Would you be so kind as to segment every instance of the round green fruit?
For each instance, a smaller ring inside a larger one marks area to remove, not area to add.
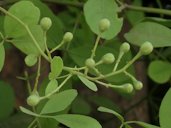
[[[37,56],[33,54],[31,54],[25,57],[25,61],[26,65],[30,67],[35,65],[37,62]]]
[[[52,25],[52,22],[50,18],[49,17],[45,17],[41,19],[40,24],[43,30],[45,31],[49,30]]]
[[[66,32],[63,37],[63,41],[66,42],[70,42],[73,38],[73,34],[70,32]]]
[[[101,58],[103,59],[101,59],[104,64],[110,64],[114,62],[115,60],[115,58],[113,54],[112,53],[108,53],[106,54]]]
[[[40,97],[38,95],[34,94],[30,95],[27,99],[27,104],[31,106],[36,106],[40,101]]]
[[[130,50],[130,46],[129,43],[125,43],[127,42],[123,43],[120,47],[120,51],[124,53],[128,52]]]
[[[150,42],[146,41],[146,42],[142,44],[140,48],[140,52],[142,55],[146,55],[150,54],[153,50],[153,46]]]
[[[95,63],[94,59],[90,58],[88,58],[87,60],[86,58],[85,65],[89,68],[93,68],[94,67],[96,63]]]
[[[109,29],[110,25],[110,21],[106,18],[105,18],[101,20],[100,20],[99,24],[99,28],[100,32],[103,32]]]

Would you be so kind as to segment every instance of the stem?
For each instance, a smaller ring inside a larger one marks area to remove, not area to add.
[[[48,98],[60,90],[63,86],[72,76],[72,74],[71,74],[57,87],[59,88],[57,88],[52,92],[48,94],[47,95],[40,98],[42,100]]]
[[[61,43],[51,50],[50,53],[52,53],[61,47],[65,42],[62,40]]]
[[[132,81],[136,81],[136,79],[133,75],[126,71],[124,71],[125,75],[126,75],[131,78]]]
[[[43,32],[44,38],[44,42],[46,51],[48,56],[51,61],[52,59],[51,54],[48,48],[47,43],[47,32],[45,31]]]
[[[162,9],[147,7],[136,6],[125,4],[124,3],[125,8],[137,11],[141,11],[149,13],[154,13],[159,14],[170,15],[171,17],[171,11],[170,10]]]
[[[96,40],[93,50],[92,48],[92,53],[90,58],[92,58],[92,60],[95,56],[95,53],[99,42],[100,40],[100,35],[98,35],[96,39]]]
[[[36,118],[29,124],[28,128],[31,128],[34,124],[36,122]]]
[[[118,57],[116,61],[116,63],[113,69],[113,72],[115,72],[118,66],[121,59],[124,54],[124,53],[120,51]]]
[[[1,7],[0,6],[0,11],[1,11],[5,14],[9,16],[15,20],[23,26],[26,30],[32,40],[36,47],[44,58],[48,61],[49,61],[49,59],[47,55],[43,52],[38,43],[31,32],[28,26],[22,21],[14,15],[10,13]]]
[[[40,56],[38,62],[37,75],[35,80],[35,84],[34,87],[33,92],[36,92],[37,91],[39,79],[40,75],[41,62],[41,58]]]
[[[26,71],[25,70],[24,74],[26,78],[27,85],[27,89],[30,96],[31,93],[31,87],[29,79],[28,72]]]

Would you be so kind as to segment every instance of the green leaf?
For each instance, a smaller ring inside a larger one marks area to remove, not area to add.
[[[124,122],[124,118],[122,117],[123,116],[113,110],[105,107],[102,107],[102,106],[98,108],[98,112],[99,111],[112,114],[116,116],[121,122]]]
[[[143,122],[139,121],[130,121],[132,122],[131,125],[133,123],[138,124],[138,125],[143,127],[144,128],[160,128],[160,127],[153,125]]]
[[[90,114],[91,110],[91,107],[88,102],[86,102],[83,98],[79,97],[77,97],[72,104],[72,109],[71,107],[72,113],[74,113],[86,115]]]
[[[102,128],[102,127],[97,120],[94,119],[90,117],[82,115],[68,114],[62,114],[64,115],[59,115],[54,117],[54,119],[55,119],[59,122],[65,125],[70,128]]]
[[[98,34],[100,33],[99,28],[99,23],[101,19],[106,18],[110,20],[111,25],[109,29],[101,35],[103,39],[104,38],[107,39],[111,39],[117,35],[120,31],[122,26],[123,20],[124,19],[118,18],[117,14],[118,8],[118,7],[115,1],[113,0],[89,0],[85,3],[84,8],[84,13],[86,20],[87,23],[91,29],[94,33]]]
[[[124,35],[124,36],[126,39],[128,41],[133,44],[140,46],[146,41],[147,41],[151,42],[154,47],[160,47],[171,46],[171,35],[170,37],[171,33],[171,30],[168,28],[164,26],[157,23],[151,22],[144,22],[140,23],[134,26],[129,32]],[[156,30],[160,30],[161,31],[156,31]]]
[[[51,10],[46,4],[39,0],[29,0],[32,1],[40,10],[41,14],[41,18],[45,17],[49,17],[52,21],[52,25],[50,29],[48,30],[47,35],[47,44],[49,48],[53,48],[54,47],[61,42],[61,41],[63,37],[63,23]]]
[[[3,44],[0,44],[0,71],[1,71],[4,65],[5,57],[5,50]]]
[[[164,97],[161,104],[159,113],[159,117],[161,128],[171,128],[171,122],[170,118],[171,112],[171,88],[170,88]]]
[[[71,90],[67,90],[54,95],[50,97],[50,98],[47,102],[43,108],[41,112],[41,114],[45,114],[59,112],[67,108],[72,102],[76,97],[77,95],[77,91],[73,89],[69,89]]]
[[[19,107],[22,112],[26,114],[31,115],[37,117],[39,117],[39,115],[33,112],[32,111],[21,106]]]
[[[50,78],[52,79],[56,79],[56,77],[58,77],[61,73],[63,69],[63,61],[61,57],[57,56],[56,56],[52,59],[51,63],[50,68],[51,66],[51,73]]]
[[[41,55],[40,54],[39,50],[38,50],[30,36],[27,33],[25,34],[24,35],[17,38],[15,38],[12,40],[13,44],[14,45],[24,53],[27,54]],[[33,26],[29,26],[29,28],[32,34],[35,38],[38,43],[38,44],[42,50],[43,52],[45,49],[45,47],[43,37],[43,32],[40,26],[38,25],[31,25]]]
[[[32,2],[26,1],[21,1],[14,4],[14,5],[10,7],[9,12],[10,13],[17,17],[18,18],[27,25],[36,25],[38,22],[40,17],[40,13],[39,9],[35,6],[34,6]],[[6,14],[4,24],[4,28],[6,35],[6,36],[16,38],[16,37],[20,37],[21,35],[25,35],[26,33],[26,31],[24,27],[18,22],[7,15]]]
[[[15,99],[14,92],[11,86],[8,84],[2,81],[0,81],[0,120],[5,118],[9,116],[12,112],[15,104]]]
[[[96,85],[94,85],[96,84],[92,82],[86,78],[82,76],[78,75],[78,77],[84,84],[85,85],[90,89],[93,91],[97,91],[98,89]]]
[[[47,95],[52,92],[58,87],[58,83],[57,80],[54,79],[50,81],[47,86],[45,91],[45,95]]]
[[[152,61],[149,66],[148,69],[148,74],[152,80],[160,84],[162,84],[168,82],[171,76],[171,64],[169,62],[158,60],[154,60],[156,61]]]

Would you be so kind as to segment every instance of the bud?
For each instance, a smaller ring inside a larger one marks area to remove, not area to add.
[[[136,90],[141,90],[143,86],[143,83],[140,81],[135,81],[134,80],[133,85]]]
[[[52,22],[50,18],[49,17],[45,17],[41,19],[40,24],[43,30],[45,31],[49,30],[52,25]]]
[[[27,99],[27,104],[33,107],[37,105],[40,101],[40,97],[38,95],[34,94],[30,95]]]
[[[85,65],[89,68],[93,68],[95,66],[95,62],[92,58],[88,58],[87,60],[86,58]]]
[[[70,42],[73,38],[73,34],[70,32],[66,32],[63,37],[63,41],[66,42]]]
[[[120,47],[120,51],[124,53],[128,52],[130,49],[130,45],[129,44],[125,42],[126,43],[123,43]]]
[[[146,55],[150,54],[153,50],[153,45],[149,42],[147,41],[143,43],[140,48],[140,52],[142,55]]]
[[[110,21],[108,19],[104,18],[105,19],[100,20],[99,24],[99,28],[100,32],[103,32],[109,29],[110,25]]]
[[[102,60],[102,62],[106,64],[110,64],[114,62],[115,60],[115,58],[113,54],[112,53],[108,53],[104,55],[101,60]]]
[[[131,93],[133,90],[133,85],[129,83],[125,84],[123,86],[124,91],[128,93]]]

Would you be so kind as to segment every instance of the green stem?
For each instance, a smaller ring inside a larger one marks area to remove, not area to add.
[[[38,62],[37,75],[35,80],[35,84],[34,87],[33,92],[36,92],[37,91],[39,79],[40,75],[41,62],[41,58],[40,56]]]
[[[27,89],[30,96],[31,93],[31,87],[29,79],[28,72],[26,71],[25,70],[24,74],[26,78],[27,85]]]
[[[120,62],[122,57],[124,54],[124,53],[120,51],[117,59],[115,65],[113,69],[113,72],[115,72]]]
[[[72,76],[72,74],[70,74],[57,88],[52,92],[48,94],[47,95],[40,98],[42,100],[48,98],[60,90],[64,85]]]
[[[0,11],[1,11],[5,14],[9,16],[15,20],[23,26],[26,30],[32,40],[36,47],[44,58],[48,61],[49,61],[49,59],[47,55],[43,52],[35,38],[31,32],[28,26],[22,21],[14,15],[10,13],[1,7],[0,6]]]
[[[126,75],[130,78],[131,78],[132,81],[137,81],[135,77],[133,75],[126,71],[124,71],[125,75]]]
[[[169,10],[156,8],[146,7],[136,6],[125,4],[124,3],[125,8],[132,10],[139,11],[141,11],[149,13],[154,13],[159,14],[170,15],[171,17],[171,11]]]
[[[44,38],[44,42],[46,51],[48,56],[51,61],[52,59],[51,54],[48,48],[47,43],[47,32],[45,31],[43,32]]]
[[[52,53],[60,48],[65,42],[62,40],[61,43],[51,50],[50,53]]]
[[[94,47],[92,50],[92,52],[90,58],[92,58],[92,60],[95,56],[97,47],[100,40],[100,34],[99,34],[96,39]]]
[[[31,128],[34,124],[36,122],[36,118],[29,124],[28,128]]]

